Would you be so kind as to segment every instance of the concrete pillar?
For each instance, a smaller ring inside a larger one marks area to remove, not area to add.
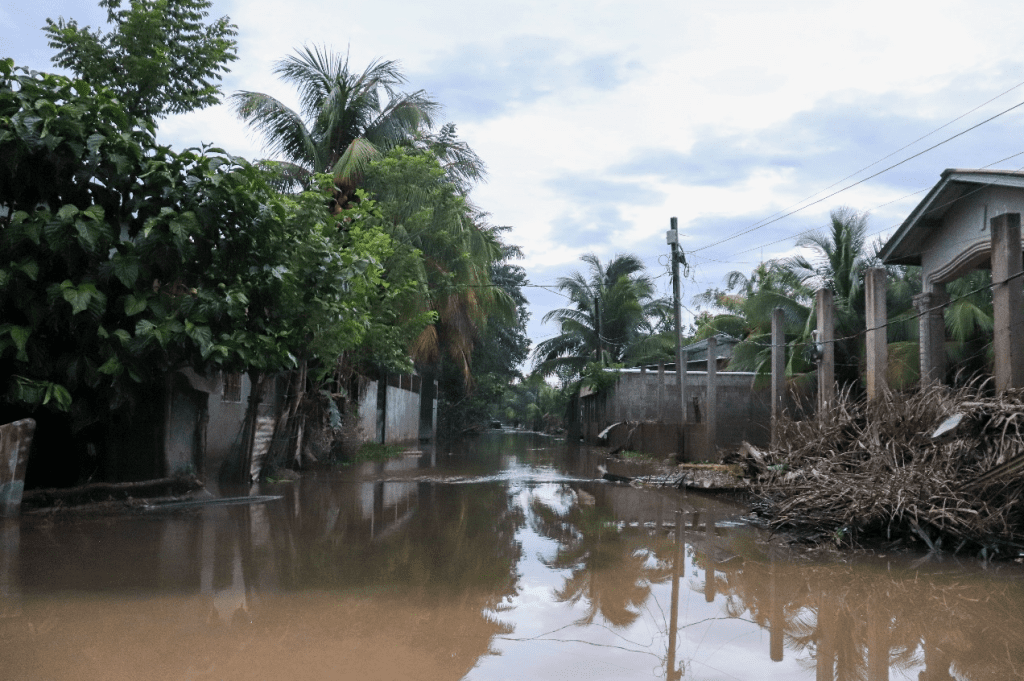
[[[888,362],[887,354],[886,301],[886,271],[882,268],[870,268],[865,274],[866,314],[866,329],[867,396],[869,400],[874,400],[884,393],[887,388],[886,374]]]
[[[822,354],[818,367],[818,399],[819,413],[825,412],[834,404],[835,396],[835,346],[834,341],[835,319],[833,297],[832,291],[828,289],[819,289],[816,298],[817,320],[817,342],[821,345]]]
[[[665,395],[665,377],[664,362],[659,362],[658,367],[658,380],[657,415],[657,420],[660,422],[664,422],[664,416],[666,412]]]
[[[772,343],[771,366],[771,443],[773,448],[778,445],[778,420],[781,416],[784,407],[785,383],[785,351],[784,312],[782,308],[776,307],[772,313],[772,329],[771,333]]]
[[[991,257],[993,288],[994,344],[994,362],[995,384],[997,392],[1024,387],[1024,290],[1021,276],[1022,268],[1021,222],[1019,213],[1006,213],[991,219]]]
[[[706,410],[707,414],[706,423],[709,460],[718,461],[717,444],[717,341],[716,336],[710,336],[707,340],[707,395]]]
[[[943,308],[949,301],[944,284],[933,285],[932,290],[917,295],[912,299],[919,314],[920,372],[920,382],[922,387],[937,382],[942,382],[945,374],[946,359],[945,350],[945,328]]]
[[[639,400],[639,413],[638,420],[643,421],[647,421],[648,411],[648,397],[647,374],[647,369],[646,365],[641,365],[640,370],[640,383],[638,392]]]
[[[433,381],[431,415],[431,421],[432,441],[436,446],[437,440],[438,410],[439,382],[436,379]]]

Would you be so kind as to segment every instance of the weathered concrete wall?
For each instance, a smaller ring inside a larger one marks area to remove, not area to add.
[[[209,420],[207,430],[207,468],[214,469],[230,455],[232,448],[237,447],[240,441],[246,408],[251,390],[251,384],[247,375],[243,374],[239,377],[240,391],[236,394],[225,394],[224,385],[226,378],[222,375],[216,392],[210,394],[208,404]]]
[[[419,440],[420,412],[420,394],[411,390],[410,377],[403,376],[399,378],[401,387],[391,385],[387,386],[385,414],[385,431],[384,435],[385,443],[392,444],[415,442]]]
[[[377,424],[378,381],[369,381],[362,388],[358,403],[358,415],[355,438],[359,443],[376,441],[378,431]]]
[[[687,428],[680,434],[681,413],[675,371],[663,372],[663,386],[659,384],[658,371],[622,370],[614,388],[605,395],[583,397],[582,435],[587,442],[597,445],[597,434],[609,425],[618,422],[644,422],[633,434],[632,448],[650,453],[667,456],[681,452],[685,461],[718,460],[718,453],[707,451],[704,417],[707,412],[707,372],[687,372]],[[718,372],[717,377],[717,439],[719,451],[725,451],[745,441],[765,447],[770,441],[770,385],[754,388],[755,374],[748,372]]]

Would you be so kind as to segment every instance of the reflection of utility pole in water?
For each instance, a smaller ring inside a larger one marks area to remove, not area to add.
[[[710,603],[714,601],[716,593],[714,550],[715,516],[712,512],[708,512],[705,522],[705,532],[706,536],[705,549],[705,588],[704,590],[706,602]]]
[[[0,518],[0,618],[20,616],[22,609],[20,587],[17,573],[20,542],[20,525],[18,521]]]
[[[776,562],[773,554],[770,560],[770,603],[769,607],[770,627],[770,659],[775,662],[782,662],[784,655],[784,620],[782,599],[778,591],[776,568]]]
[[[828,596],[822,594],[818,607],[816,633],[817,640],[816,661],[816,681],[835,681],[835,660],[836,656],[835,637],[835,622],[836,616],[835,609]]]
[[[681,677],[681,672],[677,672],[675,662],[678,625],[679,580],[683,562],[685,558],[685,551],[683,543],[683,513],[679,510],[675,510],[675,538],[676,544],[672,570],[672,580],[668,651],[666,674],[667,681],[675,681]]]
[[[869,599],[867,607],[867,625],[868,681],[889,681],[889,621],[878,601],[878,597],[873,596]]]

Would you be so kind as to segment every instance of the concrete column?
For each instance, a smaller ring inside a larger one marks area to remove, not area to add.
[[[647,369],[646,365],[641,365],[640,370],[640,383],[638,392],[639,400],[639,413],[638,420],[643,421],[647,421],[648,409],[648,397],[647,374]]]
[[[1021,221],[1019,213],[1006,213],[991,219],[991,257],[993,289],[994,335],[994,368],[996,391],[1001,392],[1007,389],[1024,387],[1024,292],[1022,279],[1019,275],[1022,271]]]
[[[778,445],[778,420],[781,416],[784,407],[783,402],[785,392],[785,351],[784,312],[782,308],[776,307],[772,313],[772,320],[771,391],[771,443],[773,448]]]
[[[944,380],[945,372],[945,329],[943,307],[949,301],[943,284],[933,285],[933,290],[924,292],[914,297],[913,301],[919,314],[920,372],[921,387]]]
[[[664,416],[666,411],[665,398],[665,383],[664,362],[659,362],[658,367],[658,380],[657,415],[657,420],[660,422],[664,422]]]
[[[437,441],[438,409],[439,382],[435,379],[433,382],[432,394],[431,419],[432,442],[436,445]]]
[[[887,388],[886,374],[888,361],[887,355],[886,300],[886,271],[882,268],[870,268],[865,274],[866,312],[866,328],[867,395],[869,400],[877,399]]]
[[[707,340],[707,397],[706,410],[707,414],[706,423],[709,460],[718,461],[717,444],[717,341],[716,336],[710,336]]]
[[[818,368],[818,397],[819,413],[826,411],[834,404],[835,396],[835,351],[834,336],[835,322],[833,296],[832,291],[827,289],[819,289],[816,297],[817,319],[817,342],[822,345],[822,354]]]

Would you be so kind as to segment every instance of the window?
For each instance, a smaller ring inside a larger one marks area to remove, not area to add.
[[[225,373],[223,379],[223,390],[222,401],[227,402],[241,402],[241,374],[237,373]]]

